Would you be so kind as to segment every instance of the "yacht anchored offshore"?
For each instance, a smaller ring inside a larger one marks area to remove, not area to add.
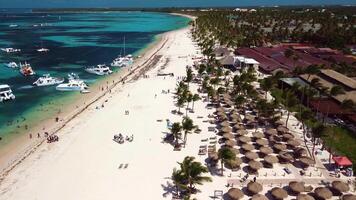
[[[5,65],[9,68],[18,68],[18,66],[15,62],[11,62]]]
[[[39,48],[41,49],[37,49],[36,51],[41,52],[49,52],[49,49],[43,48]]]
[[[132,64],[133,60],[133,59],[132,55],[128,54],[130,55],[123,56],[119,55],[116,59],[115,58],[111,64],[111,66],[116,67],[125,67],[131,64]]]
[[[11,53],[20,52],[21,50],[21,49],[7,48],[1,48],[1,50],[7,53]]]
[[[25,62],[24,64],[20,63],[20,73],[24,75],[25,76],[30,76],[35,75],[35,73],[29,63]]]
[[[51,77],[50,74],[44,74],[43,76],[36,80],[33,84],[33,85],[40,86],[48,86],[60,84],[64,82],[64,78]]]
[[[15,95],[13,94],[11,89],[9,85],[3,84],[4,85],[0,85],[0,102],[3,102],[9,100],[13,100],[15,99]]]
[[[63,83],[57,86],[56,89],[56,90],[63,91],[85,91],[89,88],[88,87],[84,82],[83,80],[79,79],[79,77],[77,75],[73,74],[69,74],[68,83]]]
[[[104,64],[98,64],[100,65],[85,68],[85,70],[86,72],[98,75],[107,75],[112,73],[112,72],[109,67]]]

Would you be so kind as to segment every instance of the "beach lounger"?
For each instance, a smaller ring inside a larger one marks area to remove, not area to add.
[[[118,168],[119,169],[121,169],[123,166],[123,164],[120,164]]]
[[[126,169],[127,168],[129,164],[125,164],[123,168],[124,169]]]

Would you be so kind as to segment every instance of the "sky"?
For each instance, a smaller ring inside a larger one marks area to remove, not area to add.
[[[264,6],[283,5],[328,5],[333,4],[352,5],[356,5],[356,0],[287,0],[0,0],[0,8],[47,8],[70,7],[205,7],[228,6],[259,6],[266,5]]]

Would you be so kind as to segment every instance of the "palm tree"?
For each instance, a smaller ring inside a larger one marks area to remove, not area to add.
[[[180,137],[181,137],[181,133],[182,127],[179,122],[176,122],[172,124],[171,133],[174,137],[175,142],[175,146],[178,146],[178,142]]]
[[[192,102],[193,98],[193,96],[190,91],[187,93],[187,94],[185,99],[187,103],[186,110],[186,117],[188,113],[189,103]]]
[[[291,91],[288,91],[284,93],[284,103],[287,109],[288,115],[287,113],[286,126],[287,126],[290,115],[290,110],[296,106],[298,102],[297,98],[296,97]]]
[[[180,166],[181,175],[182,174],[184,178],[184,181],[188,187],[187,186],[188,192],[188,198],[195,190],[195,185],[201,185],[205,182],[210,182],[212,181],[210,177],[204,176],[203,175],[203,174],[208,172],[208,171],[207,167],[203,166],[200,162],[194,161],[195,157],[186,156],[183,161],[184,162],[178,163]]]
[[[229,160],[231,160],[236,158],[236,156],[234,152],[229,148],[225,147],[224,147],[220,149],[219,148],[218,155],[218,156],[221,162],[221,173],[223,176],[224,164]]]
[[[325,126],[323,124],[319,124],[319,123],[313,127],[312,130],[313,145],[312,152],[313,159],[315,160],[315,154],[314,154],[316,142],[318,138],[321,138],[324,134]]]
[[[176,189],[176,195],[179,196],[179,191],[182,190],[187,190],[187,185],[185,183],[185,177],[181,170],[176,170],[178,169],[174,168],[172,173],[171,178]]]
[[[182,123],[182,128],[184,131],[184,147],[185,147],[187,139],[187,134],[192,131],[195,127],[193,124],[193,120],[188,117],[184,117]]]
[[[344,87],[342,87],[338,85],[334,85],[330,90],[329,92],[330,96],[334,97],[342,94],[345,94],[345,92],[343,88]]]
[[[181,95],[177,97],[179,98],[178,99],[176,105],[178,106],[179,110],[178,109],[178,114],[181,114],[180,110],[184,105],[184,104],[186,101],[185,97],[182,95]]]
[[[267,101],[267,95],[269,90],[272,89],[273,84],[272,79],[268,77],[269,78],[262,79],[260,82],[260,86],[263,91],[265,91],[265,98]]]
[[[187,67],[186,70],[186,76],[185,80],[188,84],[188,88],[189,87],[189,83],[192,81],[193,77],[193,72],[191,68],[192,67]]]
[[[193,101],[192,105],[192,109],[194,112],[194,102],[199,101],[201,99],[199,95],[200,94],[194,94],[192,98],[192,103]]]
[[[354,101],[350,99],[346,99],[341,103],[341,107],[346,110],[354,110],[355,108],[355,102],[352,102]]]

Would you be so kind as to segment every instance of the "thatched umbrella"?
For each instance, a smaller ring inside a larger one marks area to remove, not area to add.
[[[223,132],[228,133],[232,132],[232,129],[229,127],[224,127],[220,130]]]
[[[346,194],[342,196],[342,200],[356,200],[356,195],[350,194]]]
[[[226,168],[233,169],[239,168],[242,163],[242,162],[241,158],[237,157],[235,159],[229,160],[226,161],[225,166]]]
[[[268,128],[270,129],[268,129],[264,132],[268,135],[276,135],[278,133],[276,129]]]
[[[265,137],[263,136],[265,135],[261,132],[254,132],[252,133],[253,137],[257,138],[257,139]]]
[[[216,115],[217,114],[219,116],[226,116],[226,113],[223,111],[217,111]]]
[[[287,144],[293,147],[296,147],[300,145],[300,142],[294,139],[291,139],[287,141]]]
[[[249,161],[248,165],[251,169],[256,171],[260,169],[260,167],[261,169],[263,165],[258,161],[252,160],[250,161]]]
[[[236,142],[233,140],[227,140],[226,142],[225,140],[225,145],[232,147],[236,145]]]
[[[235,148],[230,148],[235,154],[239,154],[240,152],[240,150]]]
[[[281,133],[286,133],[290,130],[288,128],[282,125],[281,125],[277,127],[277,131]]]
[[[233,139],[234,137],[234,135],[230,133],[224,133],[223,136],[225,139]]]
[[[235,105],[233,104],[235,103],[230,100],[227,100],[226,98],[225,102],[227,105],[231,106]]]
[[[314,192],[318,198],[325,199],[330,199],[332,197],[332,193],[328,188],[324,187],[319,187],[315,189]]]
[[[264,161],[270,164],[273,164],[278,162],[279,161],[277,157],[272,155],[268,155],[264,157]]]
[[[263,146],[268,145],[268,141],[265,139],[258,139],[256,140],[256,144],[259,144],[257,145]]]
[[[213,153],[209,153],[208,156],[209,159],[215,161],[219,160],[218,154],[215,152]]]
[[[251,141],[251,138],[249,137],[243,136],[241,136],[238,138],[240,142],[246,143]]]
[[[287,148],[285,144],[277,143],[273,145],[273,148],[279,151],[287,150],[285,149]]]
[[[285,191],[285,190],[281,188],[276,187],[272,189],[271,192],[272,196],[277,199],[283,199],[289,196],[288,195],[287,191]]]
[[[240,135],[247,135],[248,133],[248,131],[244,129],[243,130],[239,130],[238,133]]]
[[[307,150],[301,147],[297,147],[299,148],[295,149],[295,153],[299,156],[302,156],[307,155],[308,151],[307,153]]]
[[[332,187],[340,193],[346,192],[350,190],[350,187],[345,182],[339,181],[333,181],[332,183]]]
[[[286,161],[289,162],[294,159],[293,155],[291,153],[283,151],[279,152],[279,155],[278,155],[281,159]]]
[[[221,107],[219,107],[215,110],[217,110],[217,112],[225,112],[225,108]]]
[[[241,146],[243,150],[244,149],[246,151],[250,151],[254,149],[255,149],[253,145],[249,144],[245,143],[247,144],[244,144]]]
[[[249,191],[254,194],[256,194],[262,191],[263,189],[262,185],[259,183],[251,181],[251,183],[250,181],[247,185],[248,192]]]
[[[270,147],[266,147],[264,146],[260,148],[259,151],[264,154],[267,155],[272,153],[273,151]]]
[[[292,181],[289,183],[289,187],[293,192],[297,193],[300,193],[305,191],[304,182]]]
[[[295,138],[294,137],[294,135],[287,133],[286,133],[282,135],[283,139],[288,140]]]
[[[233,127],[234,129],[239,130],[244,130],[244,126],[236,123]]]
[[[233,112],[230,116],[231,118],[236,120],[241,121],[241,118],[237,113]]]
[[[249,151],[245,153],[245,157],[249,159],[249,160],[253,160],[257,158],[258,158],[258,154],[254,152]]]
[[[298,194],[297,198],[295,199],[300,200],[315,200],[314,197],[311,196],[307,194]]]
[[[315,162],[312,158],[305,156],[303,156],[299,158],[299,161],[303,164],[309,166],[310,165],[314,165],[315,163]]]
[[[280,142],[281,140],[282,139],[278,136],[276,135],[272,135],[268,137],[268,140],[272,142]]]
[[[223,127],[229,127],[230,126],[229,122],[225,120],[226,121],[224,121],[219,124]]]
[[[255,116],[251,115],[246,115],[244,119],[245,120],[252,122],[256,121],[255,120]]]
[[[264,195],[260,194],[256,194],[252,196],[251,200],[268,200],[268,198]]]
[[[237,200],[241,199],[244,195],[242,191],[240,189],[234,188],[230,188],[232,189],[229,189],[227,193],[228,197],[232,200]]]

